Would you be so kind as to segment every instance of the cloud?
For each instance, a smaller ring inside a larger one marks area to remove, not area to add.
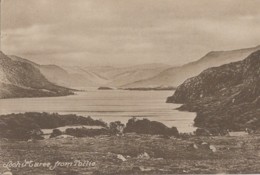
[[[260,13],[258,9],[260,1],[254,0],[247,1],[241,0],[198,0],[194,1],[186,0],[79,0],[13,0],[11,1],[4,1],[3,8],[3,48],[5,52],[30,58],[37,62],[45,64],[51,63],[60,64],[67,64],[94,65],[101,64],[118,65],[157,62],[161,62],[169,64],[183,64],[187,62],[195,60],[212,50],[226,50],[259,45],[260,41],[259,31],[260,27],[259,21]]]

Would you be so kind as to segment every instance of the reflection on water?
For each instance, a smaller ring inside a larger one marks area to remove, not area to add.
[[[25,112],[56,112],[62,114],[76,114],[84,116],[90,116],[96,119],[101,119],[106,122],[109,122],[118,120],[126,123],[130,117],[147,118],[151,120],[159,121],[170,127],[172,126],[176,126],[180,132],[190,132],[195,130],[192,126],[195,115],[197,114],[188,112],[181,112],[174,109],[180,106],[176,104],[169,104],[165,103],[167,97],[172,95],[173,91],[124,91],[122,90],[102,91],[92,90],[94,91],[82,92],[78,92],[77,95],[62,97],[32,98],[8,99],[0,99],[0,114],[18,113]]]

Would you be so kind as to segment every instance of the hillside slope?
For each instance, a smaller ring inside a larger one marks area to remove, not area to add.
[[[131,83],[153,77],[158,74],[167,69],[171,66],[163,64],[158,64],[154,63],[156,64],[145,64],[132,66],[124,67],[101,66],[93,67],[89,67],[79,68],[78,66],[78,70],[84,71],[90,75],[92,75],[94,79],[94,82],[98,82],[96,83],[103,86],[114,87],[119,87],[124,86]]]
[[[24,62],[30,64],[36,68],[40,70],[40,71],[47,79],[49,81],[57,85],[71,88],[80,89],[86,89],[90,87],[94,87],[96,88],[101,86],[118,87],[138,81],[153,77],[158,74],[170,67],[169,65],[159,64],[148,64],[138,65],[126,67],[122,67],[100,66],[89,67],[79,66],[68,66],[62,67],[55,65],[41,65],[33,62],[27,59],[23,58],[13,55],[9,56],[12,60],[17,61]]]
[[[59,96],[73,94],[69,89],[58,86],[50,82],[43,76],[39,70],[30,64],[26,62],[18,61],[13,60],[4,54],[5,53],[0,52],[0,98],[4,98],[25,97],[31,97],[54,96]]]
[[[189,79],[179,86],[173,96],[168,98],[167,102],[172,103],[180,103],[185,104],[179,109],[197,112],[197,116],[195,120],[195,125],[199,127],[205,127],[205,128],[221,130],[225,129],[240,130],[245,128],[260,129],[260,50],[253,53],[244,60],[238,62],[232,63],[217,67],[207,69],[197,76]]]
[[[77,66],[67,66],[63,68],[70,74],[71,79],[75,79],[70,82],[75,85],[77,88],[77,86],[80,87],[80,86],[84,88],[85,87],[99,87],[99,86],[104,84],[107,82],[106,78],[102,77],[98,74],[92,71],[93,70],[86,69],[86,68],[82,66],[83,67]]]
[[[80,74],[72,72],[70,72],[56,65],[41,65],[33,62],[27,59],[23,58],[14,55],[10,55],[12,56],[8,56],[13,60],[28,63],[40,70],[40,72],[44,75],[47,80],[57,85],[72,88],[79,88],[91,86],[95,86],[96,84],[87,77],[84,72],[81,72]]]
[[[134,66],[122,68],[112,71],[114,72],[114,76],[111,79],[111,83],[110,81],[107,85],[109,86],[122,87],[120,86],[127,87],[127,85],[133,83],[137,81],[145,80],[145,79],[153,77],[157,75],[170,67],[170,66],[162,64],[144,64],[142,65]]]
[[[137,87],[158,86],[174,86],[176,87],[182,83],[186,79],[197,75],[207,68],[218,66],[229,63],[239,61],[250,55],[252,53],[260,49],[260,45],[256,47],[243,49],[228,51],[214,51],[210,52],[203,57],[197,61],[189,63],[179,67],[174,67],[170,68],[151,78],[133,83],[128,85],[128,87]]]

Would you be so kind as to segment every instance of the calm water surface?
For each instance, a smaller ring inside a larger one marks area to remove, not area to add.
[[[175,104],[169,104],[165,103],[167,97],[172,95],[173,91],[135,91],[113,90],[103,91],[93,90],[86,92],[78,92],[77,95],[62,97],[31,98],[9,99],[0,99],[0,114],[31,112],[53,112],[63,114],[77,114],[83,116],[90,116],[96,119],[101,119],[106,122],[116,121],[118,120],[124,123],[128,122],[128,119],[134,116],[138,118],[147,118],[155,121],[159,121],[170,127],[172,126],[176,126],[180,132],[191,132],[196,129],[192,126],[196,113],[182,112],[175,110],[173,110],[181,105]]]

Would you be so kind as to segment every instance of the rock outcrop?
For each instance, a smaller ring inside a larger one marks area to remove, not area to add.
[[[249,55],[245,60],[207,69],[197,76],[187,80],[177,88],[175,94],[167,99],[167,103],[178,103],[185,104],[179,109],[183,110],[197,112],[197,116],[195,120],[195,125],[213,130],[217,129],[218,130],[228,129],[235,130],[239,130],[247,128],[260,129],[260,51],[257,51]]]

